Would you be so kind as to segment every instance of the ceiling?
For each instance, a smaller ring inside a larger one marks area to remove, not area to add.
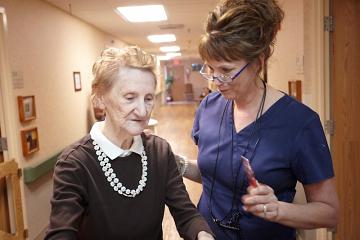
[[[87,22],[129,44],[140,46],[147,51],[157,55],[163,55],[159,49],[160,46],[173,45],[180,45],[183,58],[190,57],[197,57],[197,47],[200,35],[202,34],[204,23],[207,17],[208,12],[214,8],[218,0],[125,0],[46,0],[47,2]],[[121,16],[116,13],[114,9],[119,6],[138,5],[145,5],[148,4],[163,4],[168,17],[168,21],[148,23],[134,23],[126,22]],[[152,43],[148,41],[147,36],[153,34],[164,34],[166,33],[172,33],[176,35],[177,41],[172,43]]]

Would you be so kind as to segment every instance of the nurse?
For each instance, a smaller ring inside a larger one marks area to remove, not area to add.
[[[184,176],[203,184],[203,191],[198,207],[200,212],[207,220],[217,239],[284,240],[295,240],[295,229],[309,229],[325,227],[335,227],[338,219],[338,200],[334,182],[334,174],[331,156],[318,114],[306,106],[264,82],[261,77],[264,64],[272,54],[276,35],[284,15],[276,0],[224,0],[209,14],[205,32],[200,41],[199,52],[205,63],[200,73],[207,80],[214,81],[218,91],[212,93],[203,99],[197,111],[192,132],[192,136],[198,148],[198,161],[185,161],[182,170]],[[301,182],[304,188],[307,201],[306,205],[293,203],[297,181]],[[247,173],[245,165],[248,160],[255,174],[255,182]]]

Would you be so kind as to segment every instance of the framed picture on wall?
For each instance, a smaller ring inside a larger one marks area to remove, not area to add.
[[[37,127],[33,127],[35,128],[32,128],[24,130],[21,131],[21,138],[23,155],[26,156],[30,155],[30,154],[39,150],[39,141]]]
[[[73,72],[74,89],[76,91],[81,91],[82,87],[81,82],[81,77],[80,72]]]
[[[18,96],[18,105],[19,117],[21,122],[26,122],[32,120],[36,118],[35,100],[35,96]]]

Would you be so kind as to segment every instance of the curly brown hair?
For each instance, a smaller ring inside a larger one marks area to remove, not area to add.
[[[243,59],[249,62],[259,59],[260,55],[265,61],[272,55],[276,34],[279,29],[284,16],[284,12],[275,0],[222,0],[213,11],[209,13],[205,28],[205,33],[201,38],[199,46],[199,52],[203,60],[208,60],[212,59],[218,61],[236,61]]]

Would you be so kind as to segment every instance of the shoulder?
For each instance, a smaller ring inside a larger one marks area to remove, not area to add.
[[[280,118],[298,128],[303,128],[310,124],[311,122],[316,121],[320,121],[319,115],[313,110],[308,106],[298,101],[292,97],[288,95],[284,95],[279,101],[283,102],[284,104],[280,111],[281,114]]]
[[[171,150],[170,144],[164,139],[156,135],[150,134],[143,134],[145,133],[141,134],[142,140],[143,140],[144,148],[152,151],[156,150],[157,152],[160,151],[169,152],[167,151]]]
[[[87,134],[87,135],[70,145],[66,147],[60,155],[58,159],[58,163],[63,161],[72,162],[81,162],[85,159],[86,159],[87,154],[91,151],[92,147],[92,142],[89,134]]]
[[[218,105],[219,104],[226,103],[226,101],[223,97],[220,92],[216,91],[207,95],[201,102],[199,108],[203,108],[214,107]]]

